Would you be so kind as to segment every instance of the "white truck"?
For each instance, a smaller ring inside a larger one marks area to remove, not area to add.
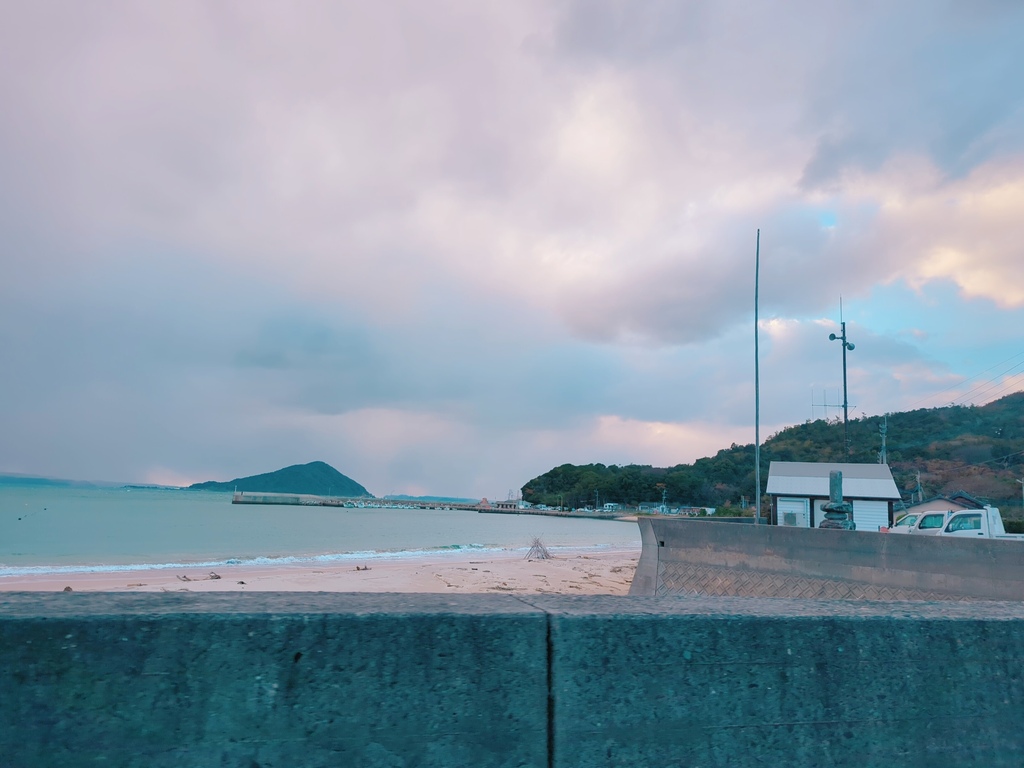
[[[888,529],[889,533],[911,534],[918,535],[938,535],[943,529],[947,521],[954,512],[940,510],[907,514]]]
[[[960,511],[953,514],[948,519],[938,535],[977,538],[1002,539],[1024,541],[1024,534],[1007,534],[998,508],[987,506],[982,509]]]

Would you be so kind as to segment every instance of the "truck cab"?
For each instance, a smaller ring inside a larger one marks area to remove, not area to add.
[[[953,511],[940,511],[942,510],[907,514],[889,529],[889,533],[901,533],[919,535],[939,535]]]
[[[996,507],[987,506],[979,510],[970,510],[958,512],[951,516],[941,531],[941,536],[954,536],[961,537],[1024,540],[1024,534],[1007,534],[999,511]]]

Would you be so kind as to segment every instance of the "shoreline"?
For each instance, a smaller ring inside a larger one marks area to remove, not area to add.
[[[0,576],[0,592],[26,591],[41,592],[66,591],[66,586],[75,592],[212,592],[241,591],[463,593],[505,592],[519,594],[627,594],[642,550],[638,548],[557,548],[549,559],[527,559],[528,550],[472,551],[394,558],[372,557],[320,563],[223,565],[212,568],[203,565],[125,570],[64,572]]]

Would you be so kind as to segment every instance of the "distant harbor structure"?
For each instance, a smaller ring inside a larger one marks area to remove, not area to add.
[[[243,491],[235,491],[232,496],[232,504],[311,506],[323,506],[347,508],[435,509],[458,509],[476,511],[489,511],[489,504],[486,499],[473,503],[410,499],[383,499],[363,496],[359,497],[345,497],[323,496],[311,494],[297,494]]]
[[[231,497],[234,504],[304,506],[322,506],[344,508],[374,508],[440,510],[460,510],[499,514],[519,514],[582,518],[615,519],[630,515],[630,511],[620,509],[618,505],[608,505],[602,509],[561,510],[524,505],[516,501],[491,503],[485,497],[478,502],[460,502],[431,499],[395,499],[367,497],[335,497],[310,494],[297,494],[245,491],[235,491]]]

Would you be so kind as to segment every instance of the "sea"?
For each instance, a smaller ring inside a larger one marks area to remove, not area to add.
[[[425,510],[401,508],[233,505],[230,493],[151,488],[26,486],[0,484],[0,576],[109,571],[190,566],[315,564],[380,558],[437,557],[466,552],[527,551],[537,537],[550,549],[594,549],[641,548],[637,523],[534,515],[494,514],[460,510]]]

